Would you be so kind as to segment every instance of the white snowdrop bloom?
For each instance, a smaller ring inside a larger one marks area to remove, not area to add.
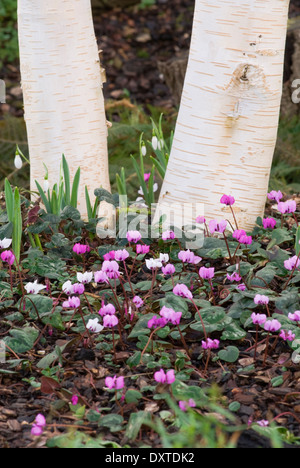
[[[158,146],[158,140],[156,136],[153,136],[152,139],[152,146],[154,150],[157,150]]]
[[[67,295],[72,295],[73,293],[73,286],[70,280],[67,281],[63,284],[62,289]]]
[[[92,331],[93,332],[97,333],[101,332],[104,328],[99,322],[98,318],[94,318],[96,319],[89,319],[86,326],[88,330]]]
[[[154,183],[153,187],[153,191],[154,193],[157,192],[158,188],[158,184],[156,183]]]
[[[147,149],[145,145],[142,145],[141,148],[141,152],[144,157],[145,157],[147,153]]]
[[[43,188],[44,192],[48,192],[49,188],[49,183],[48,179],[44,179]]]
[[[15,164],[16,169],[21,169],[23,165],[22,159],[21,158],[19,154],[16,154],[15,157],[14,162],[14,166]]]
[[[39,294],[40,291],[46,288],[46,286],[38,284],[36,279],[36,281],[33,282],[35,283],[30,282],[25,285],[25,289],[28,295],[29,294]]]
[[[10,246],[12,242],[12,239],[5,238],[2,240],[0,240],[0,249],[8,249]]]
[[[93,272],[88,272],[82,273],[78,272],[77,274],[77,278],[78,282],[85,284],[86,284],[90,283],[93,279]]]

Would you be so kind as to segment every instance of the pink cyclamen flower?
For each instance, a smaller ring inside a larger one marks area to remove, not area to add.
[[[267,319],[267,316],[264,314],[259,314],[253,313],[252,312],[251,317],[253,324],[261,325],[265,323]]]
[[[184,401],[180,400],[178,404],[179,404],[179,408],[183,411],[185,411],[189,408],[197,407],[196,406],[196,404],[194,400],[192,399],[187,400],[189,401]]]
[[[154,377],[155,381],[159,383],[163,383],[172,384],[176,379],[174,370],[170,370],[165,373],[163,369],[160,369],[160,371],[155,372]]]
[[[271,192],[267,194],[269,200],[273,200],[277,202],[278,204],[283,197],[283,195],[281,191],[276,191],[275,190],[271,191]]]
[[[299,267],[300,265],[300,259],[296,255],[291,258],[287,260],[284,261],[284,265],[287,270],[292,271],[295,267],[295,269]]]
[[[175,233],[173,231],[169,230],[168,230],[162,233],[162,240],[166,241],[169,240],[174,240],[175,238]]]
[[[139,254],[148,254],[150,250],[150,246],[146,245],[137,244],[136,247],[136,253]]]
[[[119,278],[120,275],[119,270],[119,264],[114,260],[108,261],[110,260],[105,260],[102,265],[102,271],[111,279],[115,279]]]
[[[198,216],[196,219],[196,223],[201,224],[205,224],[206,220],[204,216]]]
[[[154,329],[166,326],[167,322],[167,320],[163,317],[154,316],[148,321],[147,326],[149,329],[154,328]]]
[[[202,259],[201,257],[197,256],[192,252],[189,250],[185,251],[180,251],[178,255],[178,258],[184,263],[194,264],[195,265],[199,263]]]
[[[275,332],[279,330],[281,327],[281,323],[276,319],[270,319],[272,320],[267,320],[264,325],[264,329],[271,332]]]
[[[129,243],[130,242],[135,243],[139,242],[142,238],[142,236],[140,232],[138,231],[128,231],[126,235],[126,237]]]
[[[40,436],[43,432],[43,430],[46,425],[46,421],[45,417],[41,414],[38,414],[35,419],[34,423],[31,429],[31,434],[35,436]]]
[[[296,200],[289,200],[285,202],[279,202],[277,206],[278,211],[282,214],[293,213],[297,210]]]
[[[173,292],[176,296],[178,296],[183,297],[188,299],[192,299],[193,297],[192,293],[191,292],[186,285],[182,284],[178,284],[174,287]]]
[[[201,267],[199,271],[199,276],[203,279],[212,279],[214,276],[215,270],[212,266],[212,268]]]
[[[132,300],[133,303],[135,304],[136,308],[139,308],[143,306],[144,302],[139,296],[135,296]]]
[[[122,376],[118,377],[114,376],[115,377],[106,377],[105,380],[105,384],[106,388],[118,390],[124,388],[124,377]]]
[[[167,266],[162,267],[162,273],[166,276],[172,275],[175,274],[176,270],[174,265],[170,264],[165,265]]]
[[[239,238],[240,245],[241,244],[250,245],[252,242],[252,237],[247,235],[241,235]]]
[[[73,395],[71,399],[71,402],[73,406],[76,406],[78,403],[79,399],[77,395]]]
[[[161,310],[160,313],[161,316],[166,319],[166,320],[174,325],[179,325],[181,319],[182,313],[183,312],[175,312],[172,308],[168,308],[164,306]]]
[[[220,203],[229,206],[233,205],[235,202],[235,198],[233,196],[229,195],[223,195],[220,200]]]
[[[148,182],[151,176],[151,172],[147,173],[144,173],[144,181],[147,182]]]
[[[279,335],[283,340],[288,341],[292,341],[294,340],[296,335],[290,330],[289,331],[281,330],[281,331]]]
[[[115,260],[118,261],[125,261],[129,256],[129,254],[127,250],[125,249],[121,250],[119,250],[115,251]]]
[[[15,256],[12,251],[6,250],[1,253],[1,260],[4,262],[10,264],[8,265],[13,265],[13,264],[15,261]]]
[[[241,229],[237,230],[235,230],[232,235],[233,238],[239,241],[240,238],[244,236],[248,236],[247,235],[246,231],[245,231]]]
[[[244,283],[239,283],[241,284],[237,285],[237,288],[241,291],[245,291],[246,289],[246,285]]]
[[[259,420],[261,421],[257,421],[257,424],[262,427],[266,427],[269,426],[269,421],[265,420]]]
[[[269,303],[269,297],[264,295],[256,294],[256,296],[254,298],[254,303],[258,305],[265,305]]]
[[[115,251],[111,251],[103,255],[103,259],[106,261],[113,260],[115,259]]]
[[[204,350],[211,349],[216,349],[218,348],[220,344],[219,340],[215,339],[213,340],[209,338],[206,339],[208,340],[202,340],[202,344],[201,345]]]
[[[237,282],[241,280],[242,279],[240,275],[236,272],[235,272],[230,275],[227,272],[227,279],[232,282],[237,281]]]
[[[89,246],[84,244],[76,243],[73,247],[73,252],[79,255],[81,255],[90,252],[90,248]]]
[[[118,318],[114,315],[105,315],[103,318],[103,326],[105,327],[112,328],[119,324]]]
[[[276,227],[276,223],[277,223],[276,219],[269,217],[268,218],[264,218],[262,221],[264,230],[265,229],[274,229]]]
[[[94,274],[94,281],[97,283],[108,283],[109,281],[109,279],[106,273],[105,272],[101,270],[102,271],[96,271]]]
[[[62,307],[65,308],[75,309],[79,307],[80,305],[80,298],[79,298],[75,296],[73,297],[69,297],[68,300],[63,302]]]
[[[227,221],[225,220],[218,221],[216,220],[211,220],[209,223],[209,229],[211,234],[216,233],[214,232],[224,233],[226,229],[227,225]]]
[[[115,307],[111,304],[106,304],[108,305],[103,305],[99,311],[99,313],[102,317],[106,315],[115,315],[116,311]]]
[[[288,316],[289,319],[294,322],[300,322],[300,311],[296,311],[293,313],[289,313]]]
[[[84,293],[85,291],[85,287],[83,283],[75,283],[73,286],[73,294],[78,294],[80,295]]]

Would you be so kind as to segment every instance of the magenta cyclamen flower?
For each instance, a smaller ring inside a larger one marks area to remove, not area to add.
[[[78,396],[74,394],[71,399],[71,402],[73,406],[76,406],[77,405],[79,400]]]
[[[178,255],[179,260],[180,260],[184,263],[195,264],[195,265],[199,263],[202,259],[201,257],[197,256],[192,252],[189,250],[185,251],[180,251]]]
[[[292,213],[296,211],[297,209],[296,201],[294,200],[289,200],[285,202],[279,202],[277,206],[279,212],[282,214]]]
[[[110,261],[107,260],[103,262],[102,267],[102,271],[111,279],[117,279],[119,276],[120,275],[119,270],[119,264],[114,260],[112,260]]]
[[[111,328],[115,327],[118,323],[118,318],[114,315],[105,315],[103,318],[103,326],[106,327]]]
[[[281,331],[279,335],[283,340],[288,341],[292,341],[294,340],[296,335],[290,330],[289,331],[281,330]]]
[[[63,302],[62,307],[65,308],[75,309],[79,307],[80,305],[80,299],[78,297],[74,296],[75,297],[69,297],[68,300]]]
[[[108,305],[103,305],[99,311],[99,313],[102,317],[106,315],[115,315],[116,311],[115,307],[111,304],[106,304]]]
[[[127,250],[125,249],[121,250],[119,250],[115,251],[115,260],[118,261],[125,261],[129,256],[129,254]]]
[[[296,255],[291,258],[285,261],[284,260],[284,265],[287,270],[292,271],[294,268],[298,268],[300,265],[300,259]]]
[[[183,411],[186,411],[189,407],[192,408],[196,407],[196,404],[194,400],[192,399],[190,399],[187,401],[180,400],[178,404],[179,404],[179,408]]]
[[[129,243],[130,242],[135,243],[139,242],[142,238],[142,236],[140,232],[138,231],[128,231],[126,236]]]
[[[276,219],[269,217],[268,218],[264,218],[262,221],[264,230],[265,229],[274,229],[276,227],[276,223],[277,223]]]
[[[148,254],[150,250],[150,246],[146,245],[142,245],[138,244],[136,246],[136,253],[139,254]]]
[[[79,255],[81,255],[90,252],[90,247],[87,245],[82,244],[78,243],[76,243],[73,247],[73,252]]]
[[[105,261],[114,260],[115,258],[115,251],[111,251],[109,252],[104,255],[103,254],[103,258]]]
[[[253,324],[260,325],[264,324],[266,322],[267,318],[268,317],[264,314],[253,313],[252,312],[251,317]]]
[[[164,327],[167,323],[167,321],[164,317],[160,317],[154,316],[148,321],[147,326],[149,329],[153,328],[155,329],[160,327]]]
[[[169,240],[174,240],[175,238],[175,233],[172,231],[168,230],[162,233],[162,240],[166,241]]]
[[[182,313],[183,312],[176,312],[172,309],[164,306],[160,312],[160,315],[168,321],[166,322],[169,322],[173,324],[174,325],[179,325],[181,319]]]
[[[135,304],[136,308],[139,308],[143,306],[144,302],[139,296],[135,296],[132,300],[133,303]]]
[[[183,297],[188,299],[192,299],[193,297],[192,293],[191,292],[186,285],[182,284],[178,284],[174,287],[173,292],[174,294],[178,296]]]
[[[76,283],[72,286],[73,292],[71,293],[75,294],[79,294],[80,295],[84,293],[85,289],[85,288],[84,284],[80,283]]]
[[[213,340],[209,338],[206,338],[208,339],[204,341],[203,339],[202,343],[202,347],[204,350],[211,349],[216,349],[218,348],[220,343],[219,340],[215,339]]]
[[[230,275],[227,272],[227,279],[231,282],[237,281],[237,282],[241,280],[242,279],[240,275],[236,272],[235,272]]]
[[[256,296],[254,298],[254,303],[258,305],[265,305],[269,303],[269,297],[264,295],[256,294]]]
[[[288,316],[289,319],[294,322],[300,322],[300,311],[296,311],[293,313],[289,313]]]
[[[276,319],[270,319],[272,320],[267,320],[264,325],[264,329],[268,331],[274,332],[278,331],[281,327],[281,323]]]
[[[269,200],[273,200],[277,202],[278,204],[281,199],[282,199],[283,195],[281,191],[274,191],[276,190],[271,191],[271,192],[267,194]]]
[[[35,436],[40,436],[43,432],[43,430],[46,425],[46,421],[45,417],[41,414],[38,414],[35,419],[34,423],[31,429],[31,434]]]
[[[198,216],[196,219],[196,223],[201,224],[205,224],[206,220],[204,216]]]
[[[106,388],[118,390],[124,388],[124,377],[122,376],[118,377],[114,376],[115,377],[106,377],[105,380],[105,384]]]
[[[215,270],[212,266],[212,268],[201,267],[199,271],[199,276],[203,279],[212,279],[214,276]]]
[[[96,271],[94,274],[94,279],[95,283],[108,283],[109,281],[109,279],[107,275],[104,271],[100,270],[102,271]]]
[[[163,369],[160,369],[160,371],[155,372],[154,377],[155,381],[159,383],[163,383],[172,384],[175,380],[175,374],[174,370],[169,370],[165,373]]]
[[[223,195],[220,200],[220,203],[229,206],[233,205],[235,202],[235,198],[233,196],[229,195]]]
[[[15,256],[12,251],[6,250],[1,253],[1,260],[4,262],[8,263],[9,265],[13,265],[13,264],[15,261]]]
[[[162,267],[162,273],[166,276],[172,275],[175,274],[176,270],[174,265],[170,264],[165,265],[167,266]]]
[[[246,231],[245,231],[241,229],[237,230],[235,230],[232,235],[233,238],[239,241],[240,238],[244,236],[248,236],[247,235]]]
[[[224,233],[226,229],[227,225],[227,221],[225,220],[218,221],[216,220],[211,220],[209,223],[209,229],[211,234],[216,233],[214,232]]]

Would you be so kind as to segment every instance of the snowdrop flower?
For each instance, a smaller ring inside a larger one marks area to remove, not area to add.
[[[264,218],[262,221],[264,230],[265,229],[274,229],[276,227],[276,223],[277,223],[276,219],[269,217],[268,218]]]
[[[226,229],[227,225],[227,221],[225,220],[219,221],[215,220],[211,220],[209,223],[209,229],[211,234],[216,233],[214,232],[224,233]]]
[[[220,200],[220,203],[229,206],[233,205],[235,202],[235,198],[233,196],[229,195],[223,195]]]
[[[254,298],[254,303],[257,305],[265,305],[269,303],[269,297],[264,295],[256,294],[256,296]]]
[[[213,268],[211,268],[201,267],[199,271],[199,276],[203,279],[212,279],[214,276],[215,269]]]
[[[197,406],[194,400],[193,399],[189,399],[188,401],[189,402],[180,400],[178,404],[180,409],[183,411],[186,411],[188,407],[192,408]]]
[[[174,287],[173,292],[174,294],[178,296],[183,297],[188,299],[192,299],[193,297],[192,293],[191,292],[186,285],[182,284],[178,284]]]
[[[9,265],[13,265],[13,264],[15,261],[15,256],[12,251],[6,250],[2,252],[0,257],[2,261],[9,264]]]
[[[146,265],[149,270],[154,270],[162,267],[162,261],[161,263],[160,259],[156,259],[150,258],[152,259],[146,259]]]
[[[179,325],[181,319],[182,313],[183,312],[175,312],[172,308],[168,308],[164,306],[161,310],[160,313],[161,316],[166,319],[166,320],[174,325]]]
[[[119,278],[120,275],[119,270],[119,265],[115,260],[111,260],[111,261],[106,260],[105,262],[104,260],[102,267],[102,271],[111,279],[115,279]]]
[[[293,313],[289,313],[288,316],[289,319],[294,322],[300,322],[300,311],[296,311]]]
[[[162,240],[166,241],[169,240],[174,240],[175,238],[175,233],[172,231],[168,230],[162,233]]]
[[[167,266],[162,267],[162,271],[163,275],[167,276],[175,274],[176,270],[174,265],[170,264],[165,265]]]
[[[290,330],[288,331],[281,330],[280,334],[279,335],[283,340],[288,341],[292,341],[294,340],[296,335]]]
[[[109,389],[113,389],[117,390],[125,388],[124,387],[124,377],[122,376],[118,377],[114,376],[115,377],[106,377],[105,380],[105,387]]]
[[[129,256],[129,254],[127,250],[125,249],[121,250],[119,250],[115,251],[115,260],[118,261],[125,261]]]
[[[47,178],[45,178],[43,182],[43,189],[44,193],[48,192],[49,188],[49,182]]]
[[[145,145],[146,144],[142,144],[141,149],[142,156],[144,156],[145,157],[147,153],[147,149]]]
[[[276,191],[275,190],[271,191],[271,192],[267,194],[269,200],[273,200],[277,202],[278,204],[283,197],[283,195],[281,191]]]
[[[157,150],[158,146],[158,140],[156,136],[154,135],[153,134],[152,141],[152,146],[155,152]]]
[[[103,323],[104,327],[112,328],[118,324],[118,318],[114,315],[105,315],[103,319]]]
[[[16,168],[17,170],[18,168],[18,170],[22,168],[23,164],[22,160],[19,154],[17,153],[15,156],[14,160],[14,164]]]
[[[163,263],[167,263],[169,260],[169,256],[168,254],[164,254],[160,253],[159,261]]]
[[[285,202],[279,202],[277,206],[278,211],[282,214],[291,213],[295,212],[297,208],[296,201],[294,200],[289,200]]]
[[[108,283],[109,281],[109,279],[107,275],[104,271],[100,270],[101,271],[96,271],[94,274],[94,279],[95,283]]]
[[[155,329],[160,327],[164,327],[167,323],[167,321],[164,317],[160,317],[154,316],[148,321],[147,326],[149,329],[153,328]]]
[[[169,370],[165,373],[163,369],[160,369],[160,371],[155,372],[154,377],[155,381],[159,383],[163,383],[172,384],[175,380],[175,374],[174,370]]]
[[[270,319],[272,320],[267,320],[264,325],[264,329],[268,331],[274,332],[278,331],[281,327],[281,323],[276,319]]]
[[[211,349],[216,349],[218,348],[220,343],[219,340],[215,339],[213,340],[209,338],[208,337],[206,341],[202,340],[202,344],[201,345],[204,350]]]
[[[68,300],[63,302],[62,307],[65,308],[75,309],[79,307],[80,305],[80,299],[78,297],[74,296],[75,297],[69,297]]]
[[[144,302],[139,296],[135,296],[132,300],[133,303],[135,304],[136,308],[139,308],[143,306]]]
[[[7,249],[11,246],[12,242],[12,239],[5,238],[1,240],[0,241],[0,249]]]
[[[115,315],[116,311],[115,307],[111,304],[106,304],[108,305],[103,305],[99,311],[99,313],[101,316],[110,315]]]
[[[135,243],[139,242],[142,238],[142,236],[140,232],[138,231],[128,231],[126,235],[127,240],[131,243],[131,242]]]
[[[93,279],[93,272],[88,272],[82,273],[78,272],[77,275],[77,279],[79,283],[87,284],[91,282]]]
[[[264,314],[259,314],[253,313],[252,312],[251,317],[253,324],[261,325],[265,323],[267,319],[267,316]]]
[[[88,330],[93,331],[91,332],[97,333],[101,332],[104,328],[99,322],[98,318],[94,318],[96,319],[89,319],[86,326]]]
[[[32,282],[26,284],[25,287],[27,294],[39,294],[40,291],[46,288],[46,286],[38,284],[36,279],[33,284]]]
[[[139,254],[148,254],[150,250],[150,246],[146,245],[142,245],[138,244],[136,246],[136,253]]]
[[[300,265],[300,259],[296,255],[291,258],[287,260],[284,261],[284,265],[287,270],[291,271],[295,268],[298,268]]]

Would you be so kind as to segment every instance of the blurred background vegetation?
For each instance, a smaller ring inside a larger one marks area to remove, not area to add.
[[[137,155],[139,148],[139,137],[142,132],[144,141],[150,141],[152,134],[151,117],[156,123],[163,112],[163,131],[167,140],[174,128],[178,109],[177,102],[171,101],[164,105],[164,99],[160,105],[144,102],[140,96],[136,99],[129,90],[121,86],[122,90],[114,90],[111,94],[106,96],[106,107],[107,117],[113,124],[109,131],[109,138],[108,142],[112,188],[116,191],[115,175],[124,165],[126,173],[130,196],[135,199],[139,187],[130,158],[130,154]],[[1,0],[0,7],[0,79],[5,79],[9,91],[8,104],[0,107],[0,190],[3,189],[4,178],[8,175],[12,184],[28,188],[29,169],[26,164],[18,172],[13,165],[16,143],[20,147],[24,154],[28,156],[28,150],[25,125],[23,120],[22,97],[19,80],[17,24],[17,0]],[[300,193],[300,118],[296,111],[293,116],[284,112],[281,115],[277,142],[270,181],[270,189],[282,190],[287,193]],[[161,17],[162,24],[169,21],[170,10],[164,10],[163,6],[174,0],[92,0],[96,22],[103,12],[110,18],[113,26],[116,17],[128,9],[127,37],[131,40],[129,27],[133,36],[139,34],[140,41],[133,42],[138,48],[136,57],[147,65],[151,51],[146,48],[148,43],[145,37],[145,24],[153,28],[153,17],[147,19],[153,8],[156,8],[157,17]],[[182,0],[184,5],[173,22],[187,45],[191,33],[190,26],[192,18],[193,0]],[[293,64],[291,58],[296,51],[292,41],[288,42],[289,55],[286,66],[292,68]],[[144,17],[143,29],[139,30],[137,25],[128,20],[132,15],[132,19]],[[189,22],[186,26],[181,24],[184,11],[188,6]],[[148,143],[148,151],[145,160],[146,166],[150,170],[152,165],[150,159],[151,149]],[[116,59],[113,55],[108,62],[110,67],[112,63],[118,69]],[[285,70],[285,83],[291,80],[291,72]],[[168,35],[158,36],[158,40],[164,37],[166,41],[170,39]],[[160,70],[157,70],[157,77],[161,78]],[[160,90],[153,92],[156,98]],[[122,63],[119,67],[122,75]],[[168,12],[164,19],[164,11]]]

